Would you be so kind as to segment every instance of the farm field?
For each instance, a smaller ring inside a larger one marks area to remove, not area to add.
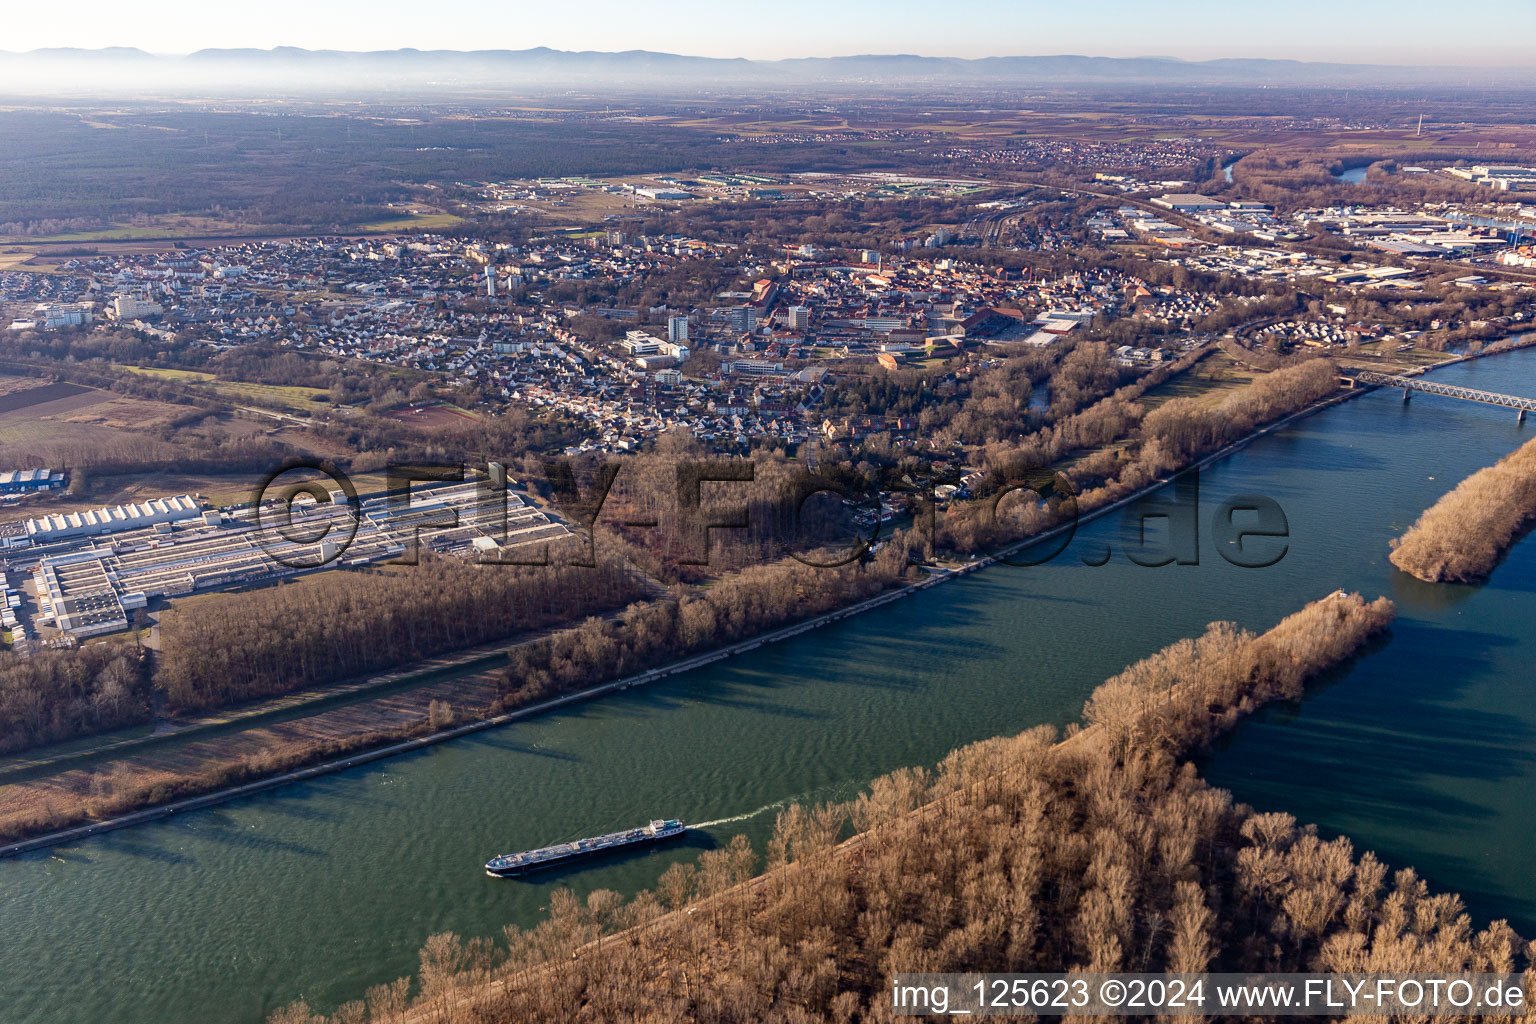
[[[15,377],[0,378],[0,413],[21,409],[76,396],[94,390],[85,386],[66,382],[42,382],[35,378]]]
[[[464,426],[468,423],[480,419],[479,415],[469,411],[446,405],[432,405],[393,410],[385,414],[390,419],[427,429],[447,429]]]
[[[24,465],[27,457],[60,462],[57,454],[61,447],[92,446],[115,447],[123,441],[125,431],[136,433],[154,428],[185,412],[185,408],[164,403],[126,397],[94,389],[83,389],[78,392],[0,412],[0,458],[9,463]],[[171,448],[163,442],[143,437],[144,443]]]
[[[115,368],[133,373],[174,381],[208,385],[217,394],[232,401],[257,400],[282,404],[299,411],[307,412],[328,399],[329,390],[295,385],[282,386],[240,381],[223,380],[210,373],[178,369],[135,366],[116,364]]]

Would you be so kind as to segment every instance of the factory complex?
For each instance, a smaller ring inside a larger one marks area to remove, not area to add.
[[[495,562],[504,549],[565,537],[570,531],[563,522],[527,504],[499,483],[484,480],[416,485],[408,494],[382,494],[351,501],[342,491],[331,492],[329,502],[302,498],[215,509],[184,495],[83,513],[42,517],[26,522],[23,535],[31,543],[9,549],[12,567],[30,567],[37,603],[34,623],[80,639],[126,630],[136,611],[155,599],[256,585],[307,572],[410,558],[419,549]]]

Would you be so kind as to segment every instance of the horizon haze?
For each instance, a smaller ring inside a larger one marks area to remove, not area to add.
[[[1088,12],[1071,6],[1031,2],[1001,8],[974,0],[958,0],[941,10],[904,0],[876,6],[863,0],[838,6],[791,0],[775,6],[769,16],[738,22],[699,0],[681,0],[657,18],[652,10],[599,0],[578,20],[543,5],[470,3],[456,7],[452,17],[423,20],[419,9],[402,1],[308,3],[272,0],[257,23],[227,8],[174,0],[155,0],[138,6],[131,20],[103,0],[84,0],[64,18],[53,8],[19,9],[8,18],[6,48],[14,53],[54,47],[128,47],[161,54],[184,54],[213,48],[391,50],[407,45],[424,49],[553,49],[612,52],[642,50],[722,58],[785,59],[869,54],[977,58],[1031,54],[1079,54],[1120,58],[1165,55],[1179,59],[1250,58],[1430,66],[1530,66],[1524,41],[1536,36],[1536,7],[1510,0],[1482,5],[1476,25],[1448,21],[1440,5],[1367,0],[1347,6],[1304,0],[1289,5],[1283,20],[1258,9],[1231,8],[1217,12],[1190,0],[1152,5],[1106,0]]]

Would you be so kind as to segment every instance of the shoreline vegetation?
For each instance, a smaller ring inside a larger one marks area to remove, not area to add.
[[[822,585],[823,576],[859,570],[816,570],[816,581],[803,580],[800,563],[752,567],[723,581],[742,585],[630,604],[617,618],[643,625],[643,638],[597,619],[512,648],[497,697],[485,707],[424,708],[419,721],[344,737],[295,742],[174,772],[109,771],[85,776],[80,784],[50,786],[46,800],[8,809],[0,803],[0,856],[74,838],[82,826],[114,827],[115,818],[194,798],[234,795],[243,786],[297,772],[338,770],[374,751],[407,741],[448,739],[467,721],[487,721],[558,698],[592,696],[673,674],[680,664],[704,663],[765,642],[774,629],[789,636],[854,612],[874,594],[897,596],[987,567],[1000,556],[1045,540],[1155,491],[1185,470],[1228,455],[1249,441],[1296,419],[1367,392],[1337,389],[1333,362],[1319,358],[1267,373],[1208,409],[1178,399],[1143,417],[1130,392],[1113,394],[1033,438],[1029,455],[1055,462],[1078,444],[1093,444],[1097,419],[1140,420],[1140,450],[1134,457],[1122,451],[1107,460],[1090,457],[1068,471],[1079,491],[1068,514],[1059,497],[1014,509],[991,523],[980,523],[973,509],[954,510],[938,522],[939,536],[958,553],[978,551],[975,560],[917,582],[871,561],[865,569],[890,576],[878,585],[851,579],[847,592],[839,595]],[[313,661],[285,660],[275,684],[248,670],[251,664],[274,657],[269,638],[249,620],[222,616],[227,638],[244,641],[249,658],[225,661],[242,667],[246,693],[280,694],[302,688],[315,680]],[[819,613],[800,616],[764,603],[763,594],[785,587],[802,597],[813,595]],[[173,654],[168,661],[193,682],[181,690],[204,698],[211,688],[206,670]],[[342,647],[356,653],[350,667],[379,664],[365,648],[353,642]],[[349,601],[366,599],[346,580],[334,584]],[[898,533],[883,550],[908,549],[913,539]],[[182,616],[184,627],[206,634],[209,623]],[[474,624],[487,639],[499,630],[482,619]],[[516,602],[532,582],[520,580],[511,588]],[[546,616],[551,606],[544,597],[536,604]],[[299,597],[307,609],[319,607],[311,598]],[[434,572],[455,574],[458,567],[437,567]],[[325,615],[323,625],[337,627],[335,616]],[[420,644],[419,653],[446,649]],[[569,608],[564,594],[553,603]],[[665,659],[652,669],[647,660]]]
[[[1397,568],[1427,582],[1475,583],[1486,580],[1523,528],[1536,519],[1536,440],[1531,440],[1490,466],[1470,475],[1426,510],[1406,533],[1393,541],[1389,559]]]
[[[459,709],[434,701],[423,718],[407,725],[307,744],[267,750],[182,774],[154,774],[141,781],[108,777],[72,801],[56,791],[34,817],[0,815],[0,857],[84,837],[86,825],[98,833],[142,820],[154,820],[153,810],[171,802],[190,801],[189,810],[209,805],[222,792],[226,798],[240,795],[265,778],[278,785],[287,780],[271,777],[292,773],[295,780],[374,759],[380,748],[406,743],[412,749],[545,710],[703,665],[775,638],[762,632],[776,629],[789,636],[935,581],[931,580],[900,588],[899,561],[906,558],[906,549],[891,547],[892,554],[868,567],[851,567],[828,574],[796,564],[794,568],[759,567],[710,589],[715,604],[739,614],[748,609],[757,628],[724,647],[691,652],[659,667],[643,669],[634,677],[581,688],[566,687],[501,695],[487,709]],[[771,607],[764,599],[776,576],[803,589],[810,573],[824,586],[819,595],[825,609],[811,617],[784,616],[783,606]],[[655,614],[646,609],[673,607],[673,601],[630,605],[619,621],[641,624]],[[513,648],[507,653],[513,658],[522,647],[550,642],[541,638]],[[583,629],[600,630],[607,622],[594,618]],[[825,574],[841,580],[839,588],[825,586]]]
[[[170,803],[236,795],[253,783],[292,773],[339,769],[362,760],[368,751],[414,740],[430,741],[451,736],[468,718],[486,721],[560,698],[602,694],[619,682],[628,686],[673,674],[677,657],[691,663],[715,641],[721,658],[764,641],[764,632],[788,625],[790,634],[845,616],[884,592],[894,597],[984,568],[1002,554],[1043,541],[1074,525],[1056,501],[1031,506],[1011,522],[994,524],[988,534],[996,553],[965,564],[953,571],[912,582],[896,563],[906,557],[910,538],[898,533],[867,563],[829,571],[798,563],[750,567],[693,596],[632,604],[617,618],[643,628],[627,632],[597,618],[512,649],[496,699],[484,710],[461,707],[426,713],[416,723],[344,737],[294,743],[177,772],[95,773],[78,790],[54,785],[40,805],[0,812],[0,857],[74,839],[88,826],[102,832],[119,826],[118,818],[153,819],[147,812]],[[1255,405],[1267,415],[1239,436],[1214,430],[1184,450],[1189,462],[1178,470],[1166,467],[1167,453],[1157,454],[1153,465],[1129,464],[1137,471],[1084,492],[1076,498],[1075,521],[1079,525],[1162,487],[1180,470],[1218,458],[1282,423],[1363,393],[1335,388],[1320,394],[1322,380],[1333,375],[1332,363],[1319,359],[1270,373],[1224,400],[1221,408],[1250,414]],[[232,639],[249,640],[248,659],[271,658],[268,634],[236,619],[220,617]],[[792,596],[822,610],[810,616],[794,614],[776,603]],[[286,684],[260,689],[267,694],[286,692],[304,684],[297,671]],[[183,615],[181,624],[205,632],[210,622]],[[646,658],[664,660],[652,669],[637,655],[643,647]],[[206,670],[194,668],[188,674],[207,679]]]
[[[727,1022],[807,1022],[887,1019],[890,981],[898,971],[1082,971],[1515,970],[1523,943],[1503,921],[1474,934],[1457,896],[1432,893],[1410,868],[1395,873],[1343,837],[1328,841],[1284,813],[1257,813],[1199,779],[1188,759],[1265,703],[1301,698],[1307,683],[1348,660],[1392,622],[1394,605],[1340,592],[1316,601],[1259,635],[1219,622],[1132,665],[1096,689],[1064,737],[1048,725],[956,749],[933,769],[907,768],[880,777],[851,802],[781,811],[759,875],[757,854],[742,836],[664,872],[655,888],[628,900],[610,891],[552,894],[548,918],[529,930],[507,925],[502,941],[434,934],[421,951],[419,974],[382,985],[324,1017],[300,1001],[273,1013],[268,1024],[442,1024],[694,1019]]]

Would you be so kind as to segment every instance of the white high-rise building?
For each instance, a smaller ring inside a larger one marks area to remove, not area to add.
[[[689,324],[687,316],[675,315],[668,318],[668,329],[667,337],[669,342],[677,343],[689,341]]]
[[[486,286],[487,298],[496,298],[496,286],[494,270],[492,266],[487,265],[484,271]]]
[[[113,309],[115,316],[119,319],[131,319],[148,316],[156,316],[163,313],[163,308],[159,303],[124,295],[117,295],[113,301]]]
[[[804,329],[809,327],[810,315],[810,307],[802,306],[793,306],[788,308],[788,326],[792,329]]]

